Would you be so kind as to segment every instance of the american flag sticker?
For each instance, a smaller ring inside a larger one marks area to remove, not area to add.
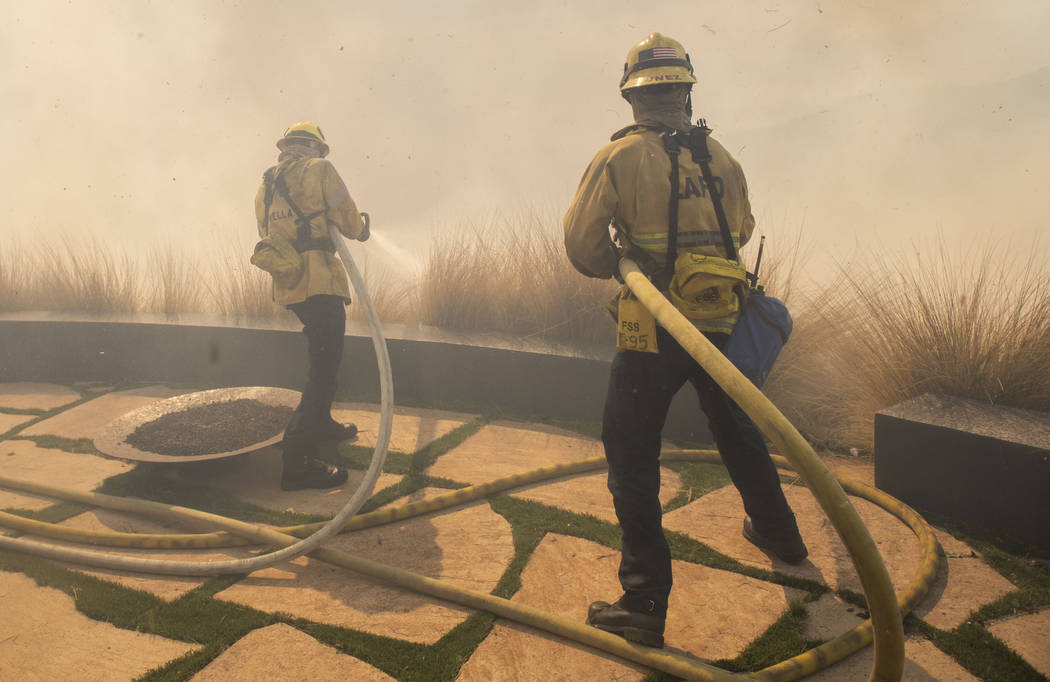
[[[671,47],[657,47],[645,50],[639,52],[638,59],[640,61],[646,61],[654,59],[677,58],[677,54],[675,48]]]

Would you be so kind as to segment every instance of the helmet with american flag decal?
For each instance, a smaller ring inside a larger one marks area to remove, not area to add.
[[[628,52],[620,87],[622,93],[635,88],[663,84],[691,84],[696,83],[691,62],[683,47],[678,41],[657,33],[652,33],[642,41],[632,47]]]

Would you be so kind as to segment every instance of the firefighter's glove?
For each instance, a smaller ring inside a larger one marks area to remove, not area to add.
[[[368,213],[363,212],[359,215],[361,215],[363,221],[364,227],[362,232],[357,238],[358,241],[363,242],[367,241],[370,236],[370,218]]]
[[[661,271],[662,268],[652,256],[643,250],[632,244],[628,244],[626,248],[621,252],[621,257],[630,259],[636,263],[643,274],[650,280]]]

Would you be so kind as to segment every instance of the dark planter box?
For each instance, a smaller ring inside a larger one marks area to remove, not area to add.
[[[878,412],[875,417],[875,485],[917,509],[947,516],[1045,551],[1050,551],[1050,414],[991,405],[943,395],[927,394]]]

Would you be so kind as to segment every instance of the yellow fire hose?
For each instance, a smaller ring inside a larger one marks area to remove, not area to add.
[[[831,520],[850,552],[867,598],[871,619],[824,645],[748,676],[753,679],[776,681],[794,680],[828,666],[874,640],[876,657],[870,680],[900,680],[903,663],[903,636],[901,613],[906,613],[923,597],[935,577],[938,547],[931,529],[918,514],[888,495],[857,482],[843,481],[846,488],[897,515],[918,535],[923,548],[923,559],[919,572],[898,600],[876,546],[840,485],[798,433],[775,407],[720,354],[644,277],[633,262],[624,259],[620,266],[626,282],[657,319],[751,417],[760,428],[788,458],[774,457],[779,466],[790,465],[803,478]],[[691,658],[632,644],[614,635],[487,594],[461,588],[333,550],[317,548],[310,556],[356,571],[382,581],[508,618],[594,647],[653,668],[692,680],[731,680],[739,677]],[[150,535],[59,530],[59,526],[32,521],[8,514],[0,514],[0,523],[23,531],[91,544],[167,548],[240,545],[233,535],[250,543],[290,547],[298,538],[278,530],[172,505],[72,491],[0,478],[0,485],[112,509],[201,523],[226,533]],[[461,503],[508,488],[548,478],[605,466],[604,458],[597,458],[539,470],[450,493],[435,499],[355,517],[346,528],[366,527]],[[35,541],[0,537],[0,545],[65,561],[118,568],[125,557],[61,548]],[[720,461],[716,452],[669,451],[664,458]],[[314,524],[284,530],[308,535]]]
[[[85,544],[147,549],[200,549],[259,544],[257,540],[225,532],[192,534],[142,534],[85,530],[36,521],[12,514],[0,513],[0,525],[38,536]],[[376,526],[464,504],[502,491],[551,479],[605,468],[606,460],[600,457],[546,467],[458,490],[430,499],[357,516],[347,525],[347,530]],[[902,613],[910,611],[926,593],[936,576],[938,561],[938,546],[931,529],[920,516],[904,504],[880,491],[855,481],[843,480],[842,485],[852,494],[869,500],[903,520],[918,535],[922,548],[920,568],[898,600]],[[872,642],[872,626],[869,620],[817,648],[750,675],[754,679],[782,682],[796,680],[833,664]],[[170,506],[65,489],[0,476],[0,487],[76,502],[171,520]],[[717,451],[668,450],[662,453],[662,461],[692,461],[721,463]],[[510,610],[520,605],[507,601],[501,616],[554,632],[527,612],[520,618]],[[304,524],[275,530],[299,535],[308,534],[321,524]],[[678,671],[663,667],[664,661],[632,659],[644,665],[681,675],[679,662],[673,662]],[[395,575],[392,580],[377,569],[378,574],[368,573],[374,577],[410,589],[417,589],[418,582],[402,583]],[[715,680],[702,669],[693,675],[685,675],[686,679]],[[426,592],[454,602],[472,606],[458,597]],[[614,654],[620,653],[604,647],[604,643],[578,640]],[[774,460],[782,469],[790,466],[785,458],[774,455]]]
[[[393,409],[393,390],[392,373],[388,350],[378,317],[368,296],[367,288],[339,232],[334,226],[329,226],[330,239],[338,252],[356,293],[361,300],[370,329],[379,372],[381,414],[376,443],[371,461],[358,487],[334,517],[313,533],[291,544],[269,553],[241,559],[197,562],[171,561],[111,554],[99,554],[86,550],[64,549],[68,556],[66,560],[117,569],[169,575],[216,575],[250,572],[312,552],[338,533],[370,497],[384,465],[392,429]],[[18,551],[39,552],[41,548],[28,541],[0,536],[0,546]],[[53,557],[56,549],[52,546],[48,551]]]
[[[847,547],[856,569],[869,605],[874,632],[875,658],[870,680],[880,682],[899,681],[903,671],[904,647],[902,619],[889,575],[873,540],[842,488],[802,436],[774,405],[747,379],[688,321],[644,275],[633,261],[624,258],[620,263],[620,271],[627,285],[657,320],[751,418],[760,430],[785,455],[819,502]]]

